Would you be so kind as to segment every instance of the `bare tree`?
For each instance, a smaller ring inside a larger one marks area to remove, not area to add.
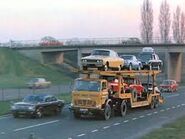
[[[173,37],[176,43],[180,43],[181,42],[180,31],[180,15],[181,11],[179,6],[177,6],[176,11],[174,14],[173,24],[172,29],[173,27]]]
[[[185,43],[185,15],[183,11],[181,14],[181,20],[180,29],[180,33],[181,41],[180,39],[181,43]]]
[[[143,3],[141,10],[141,20],[142,18],[141,27],[141,37],[144,43],[148,43],[147,44],[152,42],[153,34],[153,15],[152,2],[151,4],[150,0],[144,0]]]
[[[169,38],[170,27],[171,23],[170,16],[170,9],[169,5],[166,0],[165,0],[161,3],[160,10],[159,21],[160,37],[162,42],[164,43],[168,43],[170,39]]]

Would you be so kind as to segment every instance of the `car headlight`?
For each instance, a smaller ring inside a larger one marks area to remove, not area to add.
[[[35,110],[35,107],[33,106],[29,106],[28,109],[31,110]]]
[[[15,104],[14,106],[13,104],[11,107],[12,110],[15,110],[16,108]]]
[[[97,63],[102,63],[104,61],[100,60],[97,60]]]
[[[83,59],[82,62],[87,62],[87,60],[85,59]]]

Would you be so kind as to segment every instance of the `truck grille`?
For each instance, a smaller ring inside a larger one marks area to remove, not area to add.
[[[75,105],[80,106],[84,106],[95,107],[96,105],[96,101],[88,100],[75,100],[74,104],[75,102]]]
[[[93,60],[88,59],[87,62],[90,63],[96,63],[98,61],[96,60],[95,60],[91,59]]]

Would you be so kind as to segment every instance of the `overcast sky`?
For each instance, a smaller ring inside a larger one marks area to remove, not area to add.
[[[130,37],[140,37],[140,11],[143,0],[0,0],[0,37],[0,41],[17,40],[38,40],[45,36],[52,36],[58,39],[69,38],[89,38]],[[155,25],[154,36],[157,36],[158,18],[158,14],[160,5],[162,0],[152,0],[153,7],[155,18]],[[185,6],[185,0],[168,0],[171,6],[171,12],[173,12],[177,5],[181,5],[180,6],[182,10]]]

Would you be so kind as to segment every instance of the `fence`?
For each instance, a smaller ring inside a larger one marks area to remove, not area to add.
[[[4,101],[11,100],[20,99],[30,94],[47,94],[58,95],[64,93],[70,93],[72,91],[73,85],[73,84],[69,83],[71,84],[62,85],[52,86],[48,88],[40,89],[34,89],[24,88],[8,89],[0,88],[0,101]]]

